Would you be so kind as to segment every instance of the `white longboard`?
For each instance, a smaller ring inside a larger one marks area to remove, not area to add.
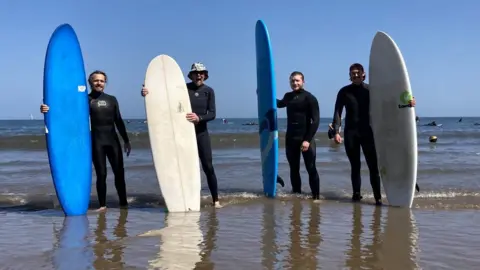
[[[201,179],[197,145],[194,125],[186,120],[186,114],[192,111],[187,88],[182,72],[175,60],[166,55],[159,55],[149,63],[146,74],[145,85],[149,92],[145,99],[146,112],[150,142],[156,173],[162,194],[169,212],[200,211],[200,201]]]
[[[149,231],[138,236],[147,237],[152,237],[157,236],[161,237],[160,251],[159,252],[157,258],[149,261],[150,269],[194,269],[197,263],[201,261],[201,250],[200,246],[203,240],[203,236],[199,226],[200,216],[200,212],[193,212],[189,213],[170,213],[166,215],[165,228],[158,230]]]
[[[370,108],[371,122],[375,140],[379,170],[389,205],[410,208],[413,202],[417,175],[417,134],[414,108],[407,105],[412,96],[408,73],[401,52],[393,40],[386,34],[378,31],[373,40],[370,53],[369,74],[370,98]]]

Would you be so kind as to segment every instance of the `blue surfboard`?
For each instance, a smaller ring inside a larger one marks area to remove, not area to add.
[[[268,197],[275,197],[276,193],[276,187],[278,171],[278,133],[277,116],[276,93],[276,89],[273,58],[271,48],[269,33],[265,24],[262,20],[257,20],[255,32],[256,50],[257,90],[258,117],[259,127],[261,158],[264,194]]]
[[[45,57],[43,94],[44,102],[51,108],[44,116],[47,149],[52,177],[58,199],[65,215],[70,216],[86,214],[89,206],[92,175],[91,139],[89,117],[89,104],[87,92],[86,77],[82,53],[78,39],[72,27],[66,23],[56,28],[50,39]]]

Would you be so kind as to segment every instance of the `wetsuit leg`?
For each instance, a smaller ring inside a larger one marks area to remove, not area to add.
[[[381,200],[381,183],[379,173],[377,158],[375,145],[374,141],[373,132],[371,131],[367,132],[360,137],[361,145],[367,165],[369,169],[370,181],[374,195],[375,200]]]
[[[359,135],[357,131],[349,131],[345,130],[344,137],[345,150],[351,166],[351,180],[354,197],[357,196],[359,197],[354,199],[360,199],[361,181],[361,176],[360,172],[361,168],[360,145],[360,140]]]
[[[121,146],[119,142],[117,142],[105,147],[105,151],[115,177],[115,185],[119,199],[120,206],[128,206],[126,191],[125,177],[124,168],[123,154]]]
[[[199,156],[202,166],[202,168],[206,176],[208,185],[212,196],[212,200],[217,203],[218,199],[218,193],[217,180],[213,165],[213,162],[211,144],[209,134],[208,132],[202,132],[197,134],[197,143]]]
[[[106,153],[103,145],[98,145],[94,143],[92,145],[92,159],[94,166],[97,178],[96,185],[98,199],[100,207],[106,207],[106,196],[107,188],[106,184],[107,172],[106,157]]]
[[[313,199],[319,199],[320,190],[319,175],[316,166],[316,146],[315,141],[312,140],[310,144],[309,148],[306,152],[302,152],[302,155],[304,160],[305,166],[309,176],[309,182],[312,193]]]
[[[300,167],[301,145],[302,141],[294,139],[288,139],[287,137],[285,146],[286,148],[286,154],[287,160],[289,164],[290,170],[290,177],[292,189],[292,193],[301,193],[301,184]]]

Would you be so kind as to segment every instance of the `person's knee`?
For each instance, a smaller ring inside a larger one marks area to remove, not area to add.
[[[203,164],[202,167],[203,170],[206,175],[213,175],[214,173],[214,168],[212,163],[210,162],[207,164]]]
[[[96,172],[97,179],[97,183],[101,183],[106,182],[107,174],[106,169],[105,171],[101,170],[103,171]]]
[[[117,166],[119,167],[115,167],[113,170],[113,172],[116,178],[120,177],[124,177],[125,172],[124,171],[124,167],[122,166]]]
[[[359,159],[358,161],[350,159],[350,163],[352,171],[359,171],[361,168],[361,162]]]
[[[365,157],[368,168],[369,166],[372,169],[378,167],[377,157],[375,152],[371,153],[368,153]]]
[[[317,171],[315,162],[311,162],[304,164],[306,165],[306,169],[308,174],[316,173]]]

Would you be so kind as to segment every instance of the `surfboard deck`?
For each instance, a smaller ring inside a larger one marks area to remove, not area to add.
[[[258,119],[259,125],[260,146],[262,170],[263,187],[264,193],[267,197],[276,197],[276,186],[278,171],[278,131],[277,116],[276,93],[276,87],[274,69],[274,64],[269,34],[266,25],[262,20],[257,20],[255,31],[256,51],[257,90]]]
[[[89,207],[92,177],[92,165],[91,140],[89,116],[89,106],[86,83],[86,78],[82,53],[76,34],[71,26],[66,23],[57,27],[51,37],[47,49],[44,67],[43,101],[51,108],[44,116],[47,149],[52,177],[58,200],[66,216],[85,215]]]
[[[150,62],[146,71],[145,86],[150,92],[145,98],[145,104],[149,136],[154,164],[161,192],[169,212],[200,211],[200,201],[201,179],[197,145],[194,125],[186,120],[186,114],[192,111],[187,87],[181,69],[173,58],[167,55],[159,55]]]
[[[412,92],[406,66],[402,55],[396,43],[385,32],[377,32],[373,40],[370,53],[369,75],[371,123],[374,135],[380,174],[389,205],[410,208],[413,202],[417,175],[417,136],[415,116],[415,109],[407,105],[412,96]]]

